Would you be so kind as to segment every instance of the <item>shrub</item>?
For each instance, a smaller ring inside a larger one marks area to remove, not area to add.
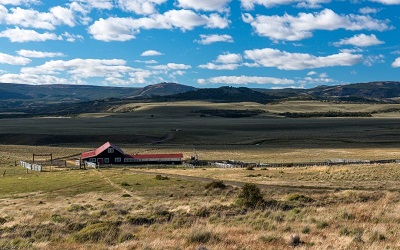
[[[202,228],[197,227],[192,229],[188,236],[188,242],[191,243],[206,243],[210,241],[213,237],[213,233],[203,228]]]
[[[1,217],[0,218],[0,225],[5,224],[7,221],[5,218]]]
[[[386,239],[385,235],[377,231],[375,231],[371,234],[370,239],[371,242],[382,241],[386,240]]]
[[[101,223],[92,224],[87,226],[72,236],[74,241],[77,242],[81,243],[90,242],[97,242],[104,241],[108,243],[114,242],[117,238],[119,233],[119,229],[114,223],[104,222],[99,222]]]
[[[131,195],[126,193],[125,193],[120,196],[122,197],[131,197]]]
[[[207,189],[225,189],[227,186],[222,182],[224,181],[213,181],[211,182],[206,184],[205,187]]]
[[[169,177],[160,175],[156,175],[155,179],[158,180],[169,180]]]
[[[51,219],[53,222],[57,222],[59,223],[63,221],[64,221],[64,219],[61,215],[57,214],[53,214],[51,217]]]
[[[312,198],[305,196],[301,194],[291,194],[287,196],[287,200],[290,201],[296,201],[305,203],[309,203],[315,201]]]
[[[304,234],[306,234],[310,233],[310,227],[306,226],[300,231]]]
[[[136,216],[138,217],[134,217],[128,218],[128,223],[130,223],[132,225],[150,225],[154,223],[155,223],[155,219],[150,217],[140,216]]]
[[[322,222],[318,222],[316,226],[318,230],[319,229],[323,229],[329,226],[329,224],[325,221],[320,221]]]
[[[67,208],[67,211],[72,212],[76,212],[84,210],[86,210],[86,208],[80,205],[76,204],[72,204],[71,206]]]
[[[130,184],[126,182],[122,182],[121,185],[122,186],[127,187],[125,186],[130,186]]]
[[[254,184],[250,184],[246,183],[242,188],[241,192],[239,195],[239,204],[245,206],[245,207],[254,208],[263,203],[264,201],[263,197],[259,188]]]
[[[294,247],[298,246],[302,244],[305,244],[303,243],[305,242],[301,241],[300,236],[296,234],[296,235],[291,236],[289,244]]]

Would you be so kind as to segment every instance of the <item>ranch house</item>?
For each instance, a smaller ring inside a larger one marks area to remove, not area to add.
[[[82,153],[80,158],[82,163],[85,161],[95,163],[99,165],[118,164],[143,164],[158,163],[173,164],[177,164],[181,163],[183,158],[183,154],[179,153],[180,154],[132,154],[134,155],[125,154],[120,148],[109,142],[107,142],[98,148],[93,150]]]

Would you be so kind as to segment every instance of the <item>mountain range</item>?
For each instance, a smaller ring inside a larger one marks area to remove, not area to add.
[[[320,86],[310,89],[268,89],[239,87],[197,88],[176,83],[162,83],[151,85],[141,88],[71,85],[29,85],[0,83],[0,113],[7,113],[50,114],[73,114],[79,112],[101,112],[115,105],[134,102],[149,101],[181,101],[192,100],[218,102],[256,102],[264,104],[278,101],[291,100],[312,100],[369,103],[400,103],[400,82],[390,81],[382,81],[332,86]]]

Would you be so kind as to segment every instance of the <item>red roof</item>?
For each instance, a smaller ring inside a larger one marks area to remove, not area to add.
[[[183,158],[183,154],[138,154],[134,155],[129,155],[130,157],[138,159],[152,159],[169,158]]]
[[[82,153],[81,156],[82,159],[85,159],[98,156],[101,153],[107,149],[111,147],[123,154],[125,153],[119,148],[113,144],[109,142],[107,142],[98,148],[97,149],[85,152]]]

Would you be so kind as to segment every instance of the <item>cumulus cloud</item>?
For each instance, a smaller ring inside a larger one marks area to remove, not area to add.
[[[48,58],[57,57],[61,57],[65,56],[63,53],[59,52],[45,52],[33,50],[20,50],[16,52],[18,53],[17,54],[24,57],[35,58]]]
[[[72,27],[74,27],[76,23],[73,12],[70,9],[59,6],[54,7],[49,10],[49,12],[40,12],[35,10],[29,9],[23,9],[19,7],[11,8],[9,12],[4,6],[2,9],[0,5],[0,11],[2,15],[0,22],[2,21],[9,25],[14,25],[27,28],[37,28],[50,30],[54,30],[59,25],[66,25]]]
[[[140,55],[145,57],[150,56],[157,56],[162,55],[164,54],[158,51],[152,50],[149,50],[145,51]]]
[[[400,0],[371,0],[369,1],[376,2],[387,5],[398,5],[400,4]]]
[[[242,58],[240,54],[226,53],[228,54],[223,54],[218,56],[216,60],[216,62],[224,64],[227,64],[238,63],[242,61]]]
[[[38,0],[0,0],[0,4],[8,5],[12,5],[16,6],[21,5],[31,5],[38,4],[41,2]]]
[[[392,63],[392,67],[397,68],[399,68],[400,66],[400,57],[399,57]]]
[[[21,69],[21,73],[30,74],[38,74],[53,75],[63,73],[65,72],[71,75],[77,76],[81,78],[101,77],[105,77],[125,74],[136,70],[126,65],[126,61],[119,59],[84,59],[76,58],[78,59],[66,60],[68,61],[60,60],[52,60],[44,63],[44,64],[34,67],[26,67]]]
[[[30,63],[31,61],[31,60],[25,57],[19,56],[13,56],[8,54],[2,53],[0,53],[0,64],[18,65],[25,65]]]
[[[222,76],[214,77],[206,79],[198,79],[198,83],[201,84],[238,84],[242,85],[253,84],[293,84],[294,82],[295,81],[289,79],[283,78],[285,79],[279,78],[270,77],[248,76],[242,75],[240,76]]]
[[[0,82],[14,83],[25,84],[41,85],[44,84],[75,84],[74,80],[72,79],[67,79],[58,77],[51,75],[43,75],[29,74],[25,74],[21,73],[23,74],[8,74],[0,75]]]
[[[378,39],[374,34],[368,35],[363,34],[359,34],[349,38],[342,39],[338,42],[335,42],[334,44],[335,46],[350,45],[361,47],[366,47],[376,45],[384,44],[384,42]]]
[[[232,64],[234,63],[227,64],[223,64],[207,63],[208,64],[204,64],[197,66],[200,68],[212,70],[236,70],[239,66],[239,64]]]
[[[65,38],[66,41],[71,42],[75,42],[76,40],[83,41],[84,39],[82,35],[78,35],[67,33],[69,32],[65,32],[61,35]]]
[[[364,65],[369,66],[373,66],[375,64],[379,63],[383,63],[385,62],[384,57],[385,59],[384,55],[380,54],[381,55],[370,55],[365,57],[364,60]]]
[[[189,65],[183,64],[169,63],[165,65],[162,65],[150,66],[148,67],[154,69],[159,70],[184,70],[189,69],[192,67]]]
[[[207,45],[218,42],[224,42],[233,43],[233,38],[229,35],[224,34],[222,35],[217,34],[207,35],[201,34],[200,36],[200,40],[195,40],[195,42],[197,42],[200,44]]]
[[[254,29],[257,34],[261,36],[268,37],[273,40],[277,40],[296,41],[311,37],[314,30],[328,30],[330,31],[340,29],[355,31],[360,30],[372,30],[383,31],[391,28],[387,24],[388,20],[378,20],[368,16],[349,14],[351,15],[340,15],[329,9],[325,9],[320,12],[312,13],[300,13],[296,16],[286,14],[282,16],[269,16],[259,15],[254,18],[254,17],[247,13],[243,14],[242,18],[244,22],[249,23]]]
[[[172,29],[177,28],[184,31],[193,29],[200,26],[203,26],[207,28],[218,28],[222,29],[228,26],[229,22],[226,18],[214,13],[208,16],[206,15],[200,15],[190,10],[171,10],[161,14],[156,14],[146,17],[136,19],[132,18],[115,18],[113,17],[105,19],[101,18],[92,24],[89,28],[89,32],[95,39],[105,41],[127,41],[135,38],[135,35],[139,33],[141,29]]]
[[[320,8],[323,6],[320,4],[328,3],[332,0],[240,0],[241,2],[242,7],[247,10],[253,10],[256,4],[257,5],[263,5],[263,6],[268,8],[276,6],[281,5],[295,4],[297,7],[304,8]]]
[[[111,0],[75,0],[70,4],[74,5],[78,4],[79,5],[86,9],[97,9],[106,10],[110,10],[114,7],[113,5],[113,1]]]
[[[118,7],[127,12],[133,12],[137,14],[143,15],[147,15],[152,14],[157,12],[156,7],[156,6],[164,3],[168,0],[117,0],[116,2]]]
[[[201,68],[213,70],[233,70],[237,69],[240,65],[239,64],[242,60],[242,56],[239,54],[230,53],[226,53],[226,54],[219,55],[216,60],[215,60],[211,63],[200,65],[197,67]]]
[[[359,11],[360,13],[365,14],[374,14],[379,12],[380,10],[381,9],[372,8],[367,6],[367,7],[360,8]]]
[[[8,38],[11,42],[16,42],[20,43],[27,42],[41,42],[49,40],[62,40],[62,36],[57,36],[56,34],[47,32],[43,33],[39,33],[33,30],[21,29],[17,27],[18,28],[11,29],[7,29],[1,32],[0,33],[0,37]]]
[[[196,0],[178,0],[179,6],[183,8],[190,9],[194,9],[198,11],[200,10],[205,11],[216,11],[221,12],[226,11],[228,7],[227,7],[231,0],[200,0],[202,1]]]
[[[264,67],[275,67],[282,70],[298,70],[320,68],[324,67],[343,66],[350,66],[358,63],[362,60],[362,55],[346,53],[340,53],[327,56],[315,56],[310,54],[298,53],[292,53],[269,48],[263,49],[246,50],[244,53],[246,59],[252,60],[256,63]]]

